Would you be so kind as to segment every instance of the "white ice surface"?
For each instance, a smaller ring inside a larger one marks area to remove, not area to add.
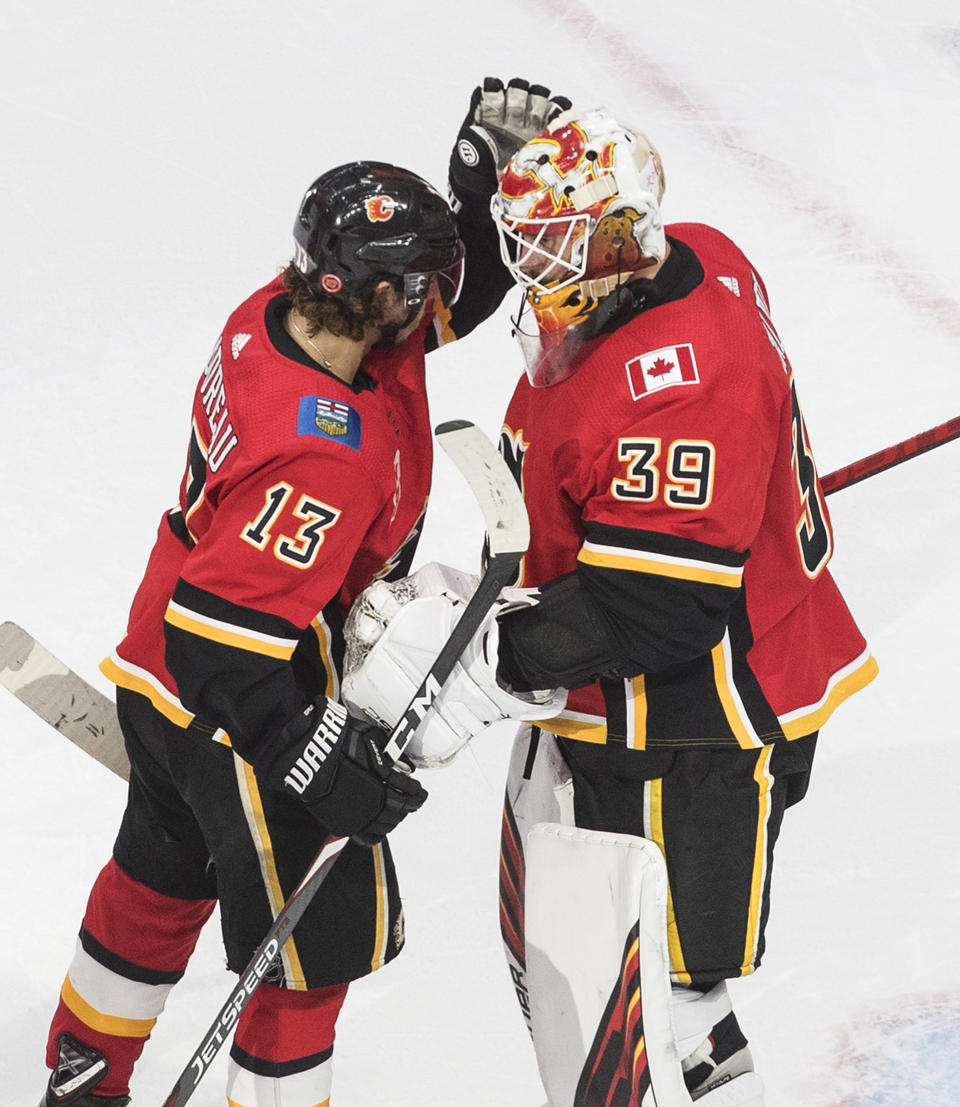
[[[537,79],[587,105],[604,104],[652,134],[667,164],[666,219],[712,222],[736,239],[765,277],[779,331],[791,356],[821,473],[959,414],[960,292],[957,173],[960,168],[960,13],[955,0],[726,0],[550,2],[539,0],[362,5],[246,2],[4,0],[0,30],[0,438],[4,532],[0,570],[0,619],[16,620],[105,690],[97,663],[117,642],[161,512],[175,497],[185,452],[191,389],[228,312],[288,259],[294,210],[305,186],[326,167],[362,156],[404,164],[443,185],[448,153],[473,85],[488,73]],[[788,818],[779,849],[765,967],[733,992],[774,1107],[938,1107],[956,1104],[960,1021],[958,745],[956,716],[960,443],[953,443],[831,498],[837,543],[834,571],[880,663],[881,677],[841,709],[823,736],[810,797]],[[497,820],[509,735],[499,735],[430,780],[431,802],[395,835],[407,912],[408,950],[393,966],[354,987],[338,1029],[334,1104],[537,1106],[543,1100],[533,1059],[500,959],[496,909]],[[0,701],[4,779],[0,941],[0,1101],[33,1107],[46,1080],[42,1045],[91,881],[108,855],[124,801],[120,784],[4,693]],[[430,360],[434,420],[468,417],[494,433],[519,366],[505,309],[476,335]],[[136,1104],[159,1103],[230,987],[212,924],[145,1053],[134,1083]],[[445,457],[439,456],[432,515],[418,555],[474,569],[482,525]],[[193,1100],[200,1107],[223,1103],[221,1058]]]

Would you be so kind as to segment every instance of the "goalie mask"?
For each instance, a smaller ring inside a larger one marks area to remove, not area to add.
[[[349,294],[369,278],[385,276],[402,279],[406,307],[413,313],[423,305],[434,275],[442,302],[449,307],[458,297],[462,280],[464,250],[452,211],[444,198],[426,181],[410,171],[384,163],[361,160],[332,169],[317,179],[304,194],[293,229],[296,267],[313,286],[329,295]]]
[[[666,241],[659,205],[664,189],[664,174],[658,152],[642,133],[620,124],[603,108],[585,112],[567,111],[509,159],[490,207],[499,232],[502,260],[525,292],[524,307],[530,308],[536,328],[523,328],[523,307],[515,324],[532,385],[540,387],[560,382],[575,370],[575,355],[585,339],[596,333],[613,306],[607,299],[624,283],[665,257]]]

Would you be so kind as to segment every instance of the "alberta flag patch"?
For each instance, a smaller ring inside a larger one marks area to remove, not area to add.
[[[298,415],[297,430],[298,435],[311,435],[339,442],[357,451],[361,448],[361,418],[358,412],[348,404],[328,398],[315,396],[305,396],[300,399]]]
[[[677,346],[664,348],[646,353],[626,363],[626,371],[634,401],[651,392],[673,386],[699,383],[698,371],[691,344],[685,344]]]

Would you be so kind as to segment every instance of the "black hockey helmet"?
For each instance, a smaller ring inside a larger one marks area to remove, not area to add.
[[[429,183],[408,170],[381,162],[359,161],[333,168],[318,178],[305,193],[294,226],[295,252],[294,265],[314,287],[329,294],[349,293],[368,278],[385,276],[402,278],[406,305],[413,311],[423,304],[433,274],[437,275],[440,295],[449,307],[459,293],[462,275],[463,247],[450,206]]]

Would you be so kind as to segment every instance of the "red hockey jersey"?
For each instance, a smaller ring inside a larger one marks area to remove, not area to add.
[[[429,490],[433,441],[425,387],[424,340],[427,321],[401,348],[371,351],[354,387],[297,359],[292,344],[286,357],[276,346],[283,335],[280,321],[288,299],[279,278],[253,295],[232,313],[195,390],[187,464],[176,508],[163,516],[145,575],[134,601],[125,638],[102,669],[114,682],[145,694],[166,716],[187,727],[196,713],[210,729],[226,729],[241,752],[252,749],[315,694],[337,696],[343,618],[356,594],[379,576],[402,575],[409,570]],[[191,707],[182,701],[189,685]]]
[[[827,568],[835,541],[788,360],[773,325],[763,282],[739,249],[721,233],[699,224],[667,227],[671,239],[689,247],[704,270],[702,280],[687,294],[638,313],[626,324],[586,345],[584,359],[572,377],[551,387],[535,389],[523,378],[505,414],[503,449],[518,467],[533,537],[523,565],[522,585],[535,587],[578,568],[616,574],[625,596],[634,581],[650,594],[676,586],[706,605],[726,604],[726,631],[708,655],[679,665],[667,663],[625,680],[606,680],[572,692],[563,715],[545,726],[559,734],[592,741],[619,740],[636,749],[727,742],[747,747],[817,731],[839,702],[872,679],[877,667]],[[644,629],[665,644],[684,638],[697,603],[671,611],[669,600],[645,612]]]

